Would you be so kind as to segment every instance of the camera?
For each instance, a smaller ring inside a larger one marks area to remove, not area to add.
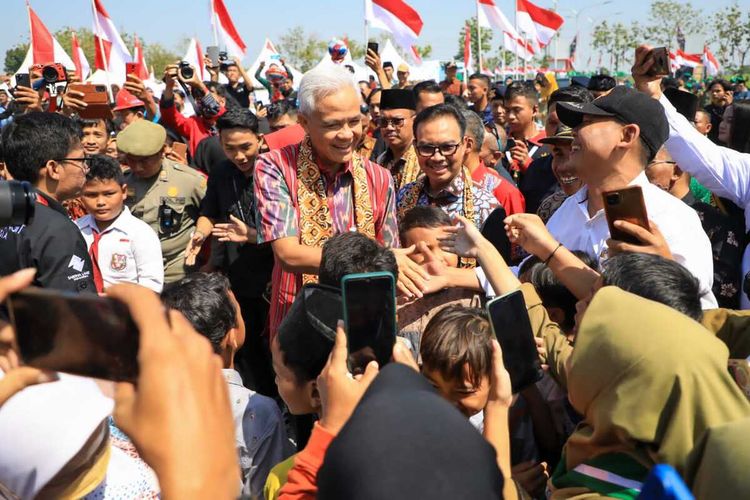
[[[45,64],[41,69],[42,78],[46,84],[54,84],[60,82],[67,82],[67,73],[65,68],[62,64],[58,63],[52,63],[50,64]]]
[[[36,195],[32,188],[31,184],[27,182],[9,181],[0,181],[0,227],[27,225],[31,223],[34,217],[36,199]]]
[[[189,80],[193,78],[194,74],[194,70],[188,61],[180,61],[178,70],[181,80]]]

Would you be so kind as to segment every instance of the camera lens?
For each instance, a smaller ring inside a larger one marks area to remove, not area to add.
[[[620,194],[618,193],[614,193],[606,195],[606,203],[609,205],[616,205],[620,203]]]
[[[187,80],[192,79],[194,75],[194,70],[187,64],[185,65],[181,65],[180,70],[180,74],[182,78],[182,79]]]
[[[45,66],[42,70],[42,76],[46,83],[56,83],[59,79],[59,75],[55,67],[51,66]]]
[[[6,181],[0,181],[0,227],[26,225],[30,224],[33,220],[35,209],[36,195],[28,182]]]

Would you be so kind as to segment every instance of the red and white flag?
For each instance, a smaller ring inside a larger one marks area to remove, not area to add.
[[[80,81],[84,81],[88,76],[90,72],[90,66],[83,50],[80,46],[78,41],[76,32],[72,32],[71,37],[71,45],[73,56],[73,61],[76,69],[76,73]]]
[[[393,36],[395,42],[399,44],[405,52],[410,53],[414,56],[418,56],[414,48],[423,27],[423,22],[419,14],[403,0],[365,0],[365,18],[370,26],[390,32]],[[422,59],[414,58],[419,63]]]
[[[142,80],[146,80],[149,79],[149,75],[148,68],[146,64],[145,57],[143,52],[143,48],[138,37],[135,35],[134,46],[133,59],[137,66],[136,76]]]
[[[469,76],[474,73],[472,57],[471,36],[471,31],[470,26],[468,23],[465,25],[464,46],[464,74],[465,76],[464,81],[468,81]]]
[[[529,41],[525,40],[518,36],[514,36],[509,32],[503,32],[503,48],[516,55],[525,61],[529,61],[534,57],[535,53],[534,47]]]
[[[187,51],[183,59],[191,64],[195,68],[198,73],[199,77],[202,81],[206,81],[206,70],[204,64],[204,54],[198,38],[191,38]]]
[[[542,47],[546,46],[564,23],[564,19],[554,11],[541,8],[527,0],[517,0],[517,24],[520,31],[530,36],[535,43]]]
[[[705,68],[705,72],[707,76],[713,77],[719,74],[722,69],[720,65],[717,60],[709,49],[707,45],[704,45],[704,48],[702,56],[702,61]]]
[[[702,64],[703,54],[691,54],[678,50],[677,53],[677,60],[681,63],[680,66],[687,66],[693,68],[697,67],[698,65]]]
[[[59,43],[52,35],[27,2],[30,30],[30,45],[27,54],[18,71],[22,73],[29,73],[29,67],[35,64],[60,63],[71,71],[75,69],[74,63]]]
[[[477,0],[478,4],[477,14],[479,26],[483,28],[497,29],[502,32],[507,32],[513,36],[520,38],[515,27],[495,4],[493,0]]]
[[[241,59],[245,56],[247,49],[246,45],[239,34],[223,1],[224,0],[211,0],[211,12],[212,24],[220,39],[223,43],[229,56],[237,57]]]
[[[94,13],[95,68],[108,71],[111,83],[116,83],[120,84],[125,81],[125,63],[132,61],[131,56],[117,29],[108,14],[100,0],[92,0]]]

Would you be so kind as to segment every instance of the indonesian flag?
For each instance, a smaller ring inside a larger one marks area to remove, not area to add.
[[[211,0],[211,11],[212,23],[225,47],[228,55],[240,58],[244,57],[247,50],[246,46],[239,34],[224,4],[223,0]]]
[[[678,55],[671,51],[669,51],[670,64],[670,68],[672,73],[676,72],[682,66],[682,62],[683,62],[682,58],[677,56]]]
[[[400,45],[404,51],[416,56],[414,47],[423,27],[423,21],[417,12],[410,6],[402,0],[365,0],[365,19],[372,27],[391,32],[396,43]]]
[[[468,81],[468,77],[474,72],[473,67],[472,59],[471,36],[471,31],[468,22],[465,26],[464,45],[464,67],[465,81]]]
[[[705,67],[705,71],[707,76],[713,77],[719,74],[722,69],[720,65],[717,60],[709,49],[707,45],[704,45],[704,48],[702,56],[702,61]]]
[[[94,32],[95,56],[95,68],[104,70],[109,73],[112,83],[116,83],[120,84],[125,81],[125,63],[132,61],[131,56],[117,29],[102,4],[100,0],[92,0],[94,12]]]
[[[80,81],[84,81],[88,76],[90,72],[90,66],[83,50],[80,46],[75,32],[72,32],[71,37],[71,43],[73,56],[73,60],[76,70],[76,74]]]
[[[503,46],[505,50],[507,50],[521,58],[525,61],[531,60],[536,53],[532,44],[518,36],[514,36],[509,32],[503,32]]]
[[[75,69],[74,63],[56,39],[52,35],[31,7],[27,3],[30,29],[30,45],[27,54],[18,71],[22,73],[28,73],[30,66],[37,64],[60,63],[71,71]]]
[[[532,3],[527,0],[517,0],[517,24],[520,31],[527,34],[541,47],[546,46],[552,39],[555,34],[561,27],[564,21],[560,15],[553,11],[541,8]]]
[[[507,32],[516,38],[520,38],[514,26],[494,3],[494,0],[478,0],[478,23],[481,28],[494,28],[499,30],[502,32]]]
[[[204,63],[204,54],[198,38],[191,38],[187,51],[183,59],[191,64],[197,71],[201,81],[207,81]]]
[[[139,79],[144,80],[149,79],[149,74],[148,69],[146,63],[142,45],[136,35],[134,42],[134,52],[133,59],[137,64],[137,68],[136,75]]]
[[[681,62],[681,65],[687,66],[693,68],[697,67],[698,65],[702,64],[703,54],[689,54],[679,50],[677,52],[677,60]]]

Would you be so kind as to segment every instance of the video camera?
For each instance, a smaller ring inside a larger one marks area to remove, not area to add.
[[[10,181],[0,181],[0,227],[26,225],[30,224],[33,220],[35,211],[36,195],[30,183],[26,182]]]

